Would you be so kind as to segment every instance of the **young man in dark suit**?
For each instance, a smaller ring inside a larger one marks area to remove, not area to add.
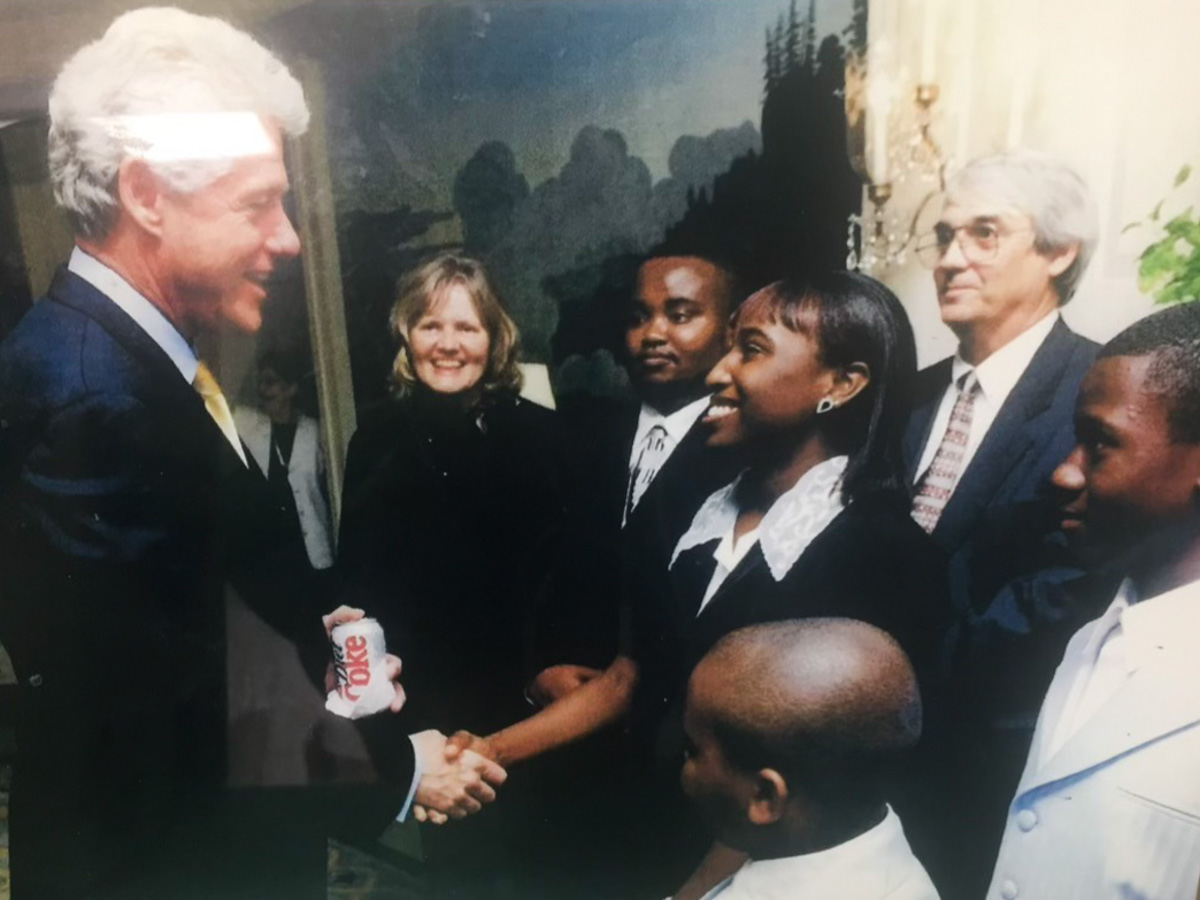
[[[301,248],[281,203],[288,188],[282,140],[304,132],[309,117],[300,85],[270,52],[226,23],[172,9],[142,9],[127,14],[65,64],[50,96],[50,166],[57,197],[72,219],[77,241],[69,263],[0,348],[0,636],[16,668],[17,748],[10,808],[13,898],[324,897],[326,810],[353,810],[379,830],[415,796],[424,804],[465,814],[493,795],[481,778],[503,775],[477,756],[460,766],[444,763],[442,736],[432,732],[406,740],[391,715],[374,716],[364,730],[378,777],[371,804],[342,791],[229,790],[227,786],[225,601],[227,584],[298,649],[323,639],[318,613],[335,604],[312,591],[300,532],[271,500],[266,480],[245,451],[217,381],[195,352],[195,341],[224,327],[255,333],[273,269]],[[319,726],[335,735],[351,725],[330,715]],[[343,607],[326,624],[354,618]]]
[[[567,584],[578,585],[591,609],[581,609],[562,646],[547,653],[559,662],[585,662],[594,667],[608,664],[616,650],[616,613],[635,589],[633,582],[663,574],[662,589],[667,589],[666,568],[677,541],[704,500],[736,475],[736,460],[704,447],[704,436],[696,426],[708,403],[707,374],[725,352],[727,321],[739,297],[736,277],[726,265],[701,255],[654,255],[639,265],[623,334],[626,363],[637,402],[612,404],[598,403],[563,409],[577,438],[574,492],[584,513],[570,533],[585,553],[566,552],[577,571],[567,576]],[[543,703],[552,700],[597,674],[595,669],[563,664],[543,674],[533,685],[534,697]]]
[[[953,688],[957,692],[955,766],[963,782],[950,790],[955,804],[970,820],[947,828],[947,840],[962,846],[944,847],[950,880],[939,885],[950,897],[979,895],[986,879],[987,848],[993,847],[1035,723],[1039,700],[1079,614],[1062,586],[1079,572],[1047,555],[1061,538],[1048,490],[1050,474],[1072,445],[1071,418],[1078,387],[1095,354],[1097,345],[1069,329],[1059,311],[1073,297],[1096,242],[1097,224],[1093,203],[1083,179],[1061,161],[1026,150],[971,161],[950,182],[940,220],[919,248],[923,261],[932,266],[942,320],[959,338],[957,353],[920,373],[914,410],[906,433],[905,452],[914,486],[913,514],[950,558],[950,588],[958,619]],[[937,860],[929,861],[935,880],[947,878]]]

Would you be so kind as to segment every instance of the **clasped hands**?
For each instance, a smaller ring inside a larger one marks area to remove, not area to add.
[[[469,771],[475,770],[482,763],[501,776],[498,782],[486,776],[483,769],[479,770],[483,784],[473,783],[468,796],[478,802],[486,803],[496,799],[493,788],[502,783],[506,776],[505,771],[496,760],[498,755],[488,739],[477,736],[467,731],[460,730],[448,738],[442,737],[439,762],[452,771],[464,767]],[[418,821],[442,825],[450,818],[461,818],[469,813],[478,811],[478,805],[456,815],[454,809],[449,810],[435,803],[429,803],[423,800],[420,788],[413,811]]]
[[[429,821],[440,824],[478,812],[496,797],[495,790],[508,778],[505,770],[486,755],[479,753],[460,740],[452,744],[438,730],[427,730],[410,736],[421,775],[414,800],[414,814],[418,821]],[[392,713],[399,713],[407,699],[399,680],[402,665],[398,656],[386,654],[387,675],[396,692],[389,707]],[[361,620],[365,614],[363,610],[343,605],[321,618],[328,637],[336,625]],[[325,679],[327,692],[336,687],[336,676],[332,661],[327,668]]]
[[[498,768],[513,761],[510,757],[516,751],[511,745],[510,728],[489,737],[481,737],[461,729],[445,741],[444,760],[450,766],[466,760],[489,760]],[[529,688],[529,699],[537,706],[544,707],[552,704],[600,675],[601,671],[581,666],[559,665],[547,669],[536,678]],[[449,818],[444,812],[419,804],[413,811],[418,820],[442,824]]]

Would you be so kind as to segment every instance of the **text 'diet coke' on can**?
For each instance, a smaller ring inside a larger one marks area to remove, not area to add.
[[[387,676],[385,659],[386,647],[383,630],[375,619],[366,618],[335,626],[330,634],[337,682],[335,690],[328,695],[326,709],[346,717],[355,718],[376,713],[389,705],[394,695],[394,690]]]

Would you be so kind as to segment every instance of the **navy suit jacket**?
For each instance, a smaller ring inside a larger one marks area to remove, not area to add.
[[[1070,633],[1085,613],[1061,586],[1081,574],[1066,558],[1050,483],[1052,473],[1074,446],[1073,414],[1079,387],[1099,347],[1058,320],[1006,400],[960,480],[931,536],[949,556],[950,595],[958,617],[956,682],[972,714],[1031,734],[1043,695]],[[905,434],[904,451],[912,480],[927,442],[941,438],[930,434],[933,418],[952,374],[949,357],[919,373],[915,407]]]
[[[103,896],[119,887],[129,896],[205,896],[307,871],[324,862],[324,828],[300,827],[326,798],[296,791],[270,794],[270,814],[244,794],[233,802],[223,783],[226,768],[225,591],[229,583],[271,625],[319,655],[323,637],[317,616],[333,604],[315,592],[297,529],[270,499],[260,471],[244,466],[168,356],[115,304],[85,281],[61,269],[47,297],[34,306],[0,348],[0,641],[10,651],[20,682],[15,693],[18,751],[11,804],[14,897]],[[412,774],[411,745],[402,739],[378,760],[385,777],[404,786],[392,792],[392,815],[398,809]],[[314,886],[294,887],[300,896],[318,896]],[[190,877],[188,858],[205,861]],[[290,857],[303,844],[305,860]]]

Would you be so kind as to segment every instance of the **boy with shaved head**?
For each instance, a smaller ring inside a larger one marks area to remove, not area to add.
[[[836,897],[846,900],[937,900],[938,894],[910,849],[899,820],[883,798],[887,769],[917,743],[921,729],[921,702],[912,668],[896,641],[872,625],[845,619],[809,619],[748,627],[726,636],[706,655],[691,675],[684,721],[686,752],[681,778],[683,788],[722,845],[746,855],[744,864],[705,895],[706,899],[737,900],[741,898]]]

